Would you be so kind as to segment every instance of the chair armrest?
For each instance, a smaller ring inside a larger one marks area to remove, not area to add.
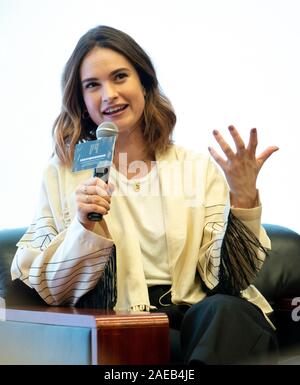
[[[0,296],[5,298],[7,291],[7,283],[11,280],[10,275],[10,270],[11,264],[17,248],[16,244],[25,232],[27,227],[19,227],[21,228],[6,229],[0,230]]]
[[[271,248],[261,270],[258,274],[253,284],[263,293],[270,303],[274,304],[283,298],[291,298],[300,296],[300,235],[294,231],[286,227],[270,224],[263,224],[264,227],[271,241]]]

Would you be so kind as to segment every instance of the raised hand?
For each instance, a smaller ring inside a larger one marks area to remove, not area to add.
[[[278,150],[279,148],[275,146],[271,146],[265,149],[261,154],[256,157],[257,139],[257,131],[255,128],[251,129],[250,134],[249,142],[246,148],[241,137],[235,127],[231,125],[228,128],[234,141],[236,148],[236,152],[234,152],[218,131],[214,129],[213,135],[228,159],[225,159],[217,153],[214,148],[209,147],[209,151],[211,155],[222,169],[227,180],[230,190],[231,203],[233,207],[250,208],[257,206],[257,195],[256,182],[258,174],[262,166],[272,153]]]

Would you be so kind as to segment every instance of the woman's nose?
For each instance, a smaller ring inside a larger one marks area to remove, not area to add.
[[[110,102],[115,99],[118,97],[116,96],[118,96],[116,87],[112,84],[111,83],[107,83],[102,85],[102,98],[103,102]]]

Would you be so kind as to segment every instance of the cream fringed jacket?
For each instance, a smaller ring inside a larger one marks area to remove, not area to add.
[[[50,162],[45,172],[39,201],[34,221],[19,242],[17,251],[12,264],[11,273],[13,279],[19,278],[36,290],[49,305],[68,304],[74,305],[79,298],[93,288],[99,279],[112,248],[115,243],[117,259],[117,300],[116,309],[149,310],[150,305],[143,267],[138,231],[124,202],[124,197],[115,190],[112,197],[110,212],[96,226],[94,232],[86,230],[76,219],[74,192],[79,183],[89,178],[93,174],[91,170],[75,173],[60,164],[55,156]],[[159,177],[168,251],[170,272],[172,279],[172,302],[176,304],[184,303],[193,305],[207,296],[201,288],[199,274],[202,280],[210,290],[218,284],[221,245],[226,228],[229,209],[228,189],[226,181],[213,162],[207,157],[201,156],[173,145],[167,152],[156,157]],[[231,208],[231,212],[253,232],[265,248],[270,248],[270,242],[260,222],[261,206],[251,209],[243,209]],[[242,296],[260,307],[266,315],[273,309],[253,285],[251,285],[241,292]],[[265,256],[261,253],[259,266]],[[236,260],[237,267],[243,262]]]

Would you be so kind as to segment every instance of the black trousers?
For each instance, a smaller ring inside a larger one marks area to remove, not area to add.
[[[165,312],[168,316],[170,324],[171,354],[172,363],[200,364],[276,364],[278,360],[278,345],[276,335],[260,309],[246,300],[241,298],[222,294],[216,294],[208,297],[193,306],[171,304],[170,294],[161,297],[170,288],[166,286],[155,286],[149,288],[150,303],[158,308],[156,311]]]

